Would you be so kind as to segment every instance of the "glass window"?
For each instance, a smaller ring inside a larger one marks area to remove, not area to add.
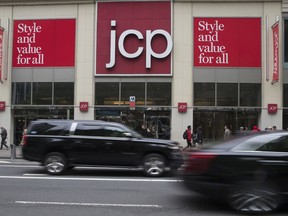
[[[261,84],[250,84],[246,83],[244,84],[240,84],[240,106],[253,107],[261,107]]]
[[[89,136],[104,136],[105,132],[104,128],[103,127],[99,125],[94,125],[88,124],[82,123],[84,124],[79,123],[77,126],[76,131],[75,129],[74,135]]]
[[[145,105],[145,83],[121,83],[121,103],[128,105],[130,104],[130,96],[135,96],[136,98],[136,105]]]
[[[238,106],[238,84],[236,83],[217,83],[217,106]]]
[[[126,137],[125,132],[124,133],[123,129],[116,127],[110,126],[106,126],[105,129],[105,136],[110,137]]]
[[[55,84],[54,82],[54,105],[73,105],[74,103],[74,84],[73,82],[69,83],[67,82],[63,83],[59,82],[60,83],[56,82]]]
[[[280,135],[274,134],[276,135],[271,135],[267,134],[269,135],[258,136],[250,138],[244,141],[239,145],[234,148],[233,151],[269,151],[268,148],[271,148],[271,151],[275,151],[275,150],[279,145],[276,143],[279,142]],[[242,138],[238,139],[241,140],[241,139]]]
[[[283,87],[283,105],[284,107],[288,107],[288,84],[284,84]]]
[[[162,105],[167,106],[171,105],[171,83],[147,83],[147,100],[146,105]]]
[[[31,103],[31,83],[12,83],[12,103],[15,105],[30,105]]]
[[[97,83],[99,82],[95,83],[95,105],[119,105],[119,83],[111,82]]]
[[[38,82],[40,83],[33,83],[33,105],[52,105],[52,83]]]
[[[194,106],[215,106],[215,83],[194,83]]]
[[[41,122],[37,123],[37,122],[34,124],[32,124],[32,128],[29,129],[28,134],[37,135],[64,135],[69,134],[69,128],[70,124],[67,122]]]

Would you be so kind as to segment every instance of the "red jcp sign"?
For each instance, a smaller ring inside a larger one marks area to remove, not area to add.
[[[178,103],[178,112],[184,113],[187,112],[187,103],[183,102],[179,102],[181,103]]]
[[[88,112],[88,107],[89,109],[88,102],[80,102],[79,106],[79,110],[82,112]]]
[[[278,108],[277,104],[268,104],[268,113],[277,113],[278,109]]]
[[[5,111],[6,106],[5,101],[0,101],[0,111]]]
[[[150,1],[140,2],[98,2],[97,7],[97,34],[96,75],[150,75],[171,75],[171,55],[173,43],[171,33],[171,1]]]

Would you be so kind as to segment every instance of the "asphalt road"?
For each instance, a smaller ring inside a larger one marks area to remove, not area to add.
[[[58,216],[103,216],[107,215],[112,216],[136,216],[134,215],[165,216],[185,215],[209,216],[242,215],[231,210],[227,206],[185,190],[182,186],[181,179],[174,177],[150,178],[144,177],[141,172],[132,171],[114,170],[87,169],[81,168],[76,169],[63,176],[52,176],[46,175],[41,167],[36,163],[30,163],[23,160],[6,160],[0,159],[0,215],[10,216],[49,216],[53,215]],[[280,216],[287,215],[288,210],[283,210],[272,215]]]

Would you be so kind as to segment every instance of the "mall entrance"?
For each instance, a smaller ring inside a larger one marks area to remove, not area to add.
[[[224,127],[226,124],[235,135],[240,129],[240,126],[247,130],[251,130],[254,125],[258,125],[258,121],[260,114],[260,109],[232,109],[227,109],[212,110],[198,109],[194,109],[193,116],[193,130],[195,130],[199,127],[201,127],[204,135],[204,140],[209,141],[215,141],[223,139]]]

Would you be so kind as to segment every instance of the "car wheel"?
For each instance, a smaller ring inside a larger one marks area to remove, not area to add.
[[[64,155],[60,153],[55,152],[51,152],[53,153],[50,153],[45,157],[44,164],[46,170],[49,174],[54,175],[58,175],[63,174],[67,167],[66,159]]]
[[[148,154],[144,159],[143,164],[144,174],[147,176],[154,177],[158,177],[163,175],[165,171],[166,163],[166,161],[164,157],[158,154]]]
[[[229,194],[228,201],[231,207],[237,211],[254,213],[252,212],[271,212],[275,210],[280,206],[281,202],[281,196],[279,192],[276,188],[269,184],[262,182],[253,183],[244,183],[238,184],[238,186]]]

